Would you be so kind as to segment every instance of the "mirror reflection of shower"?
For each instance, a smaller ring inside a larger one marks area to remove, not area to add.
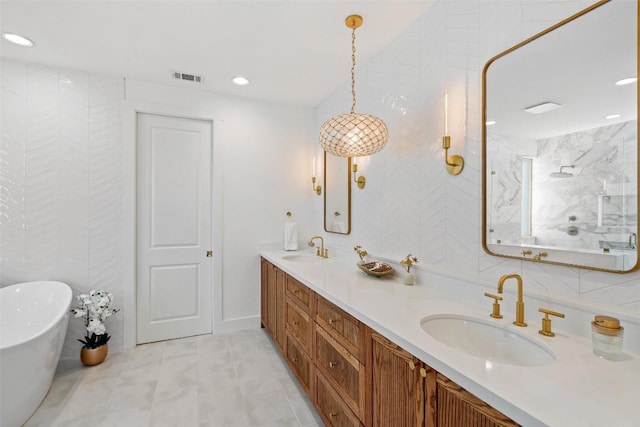
[[[569,178],[574,176],[573,173],[568,172],[564,172],[563,169],[568,168],[573,168],[576,166],[574,165],[566,165],[560,167],[560,171],[558,172],[552,172],[549,177],[556,178]]]

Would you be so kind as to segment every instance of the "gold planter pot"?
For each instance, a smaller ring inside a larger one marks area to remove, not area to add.
[[[108,353],[108,344],[106,344],[101,346],[94,349],[84,348],[81,349],[81,359],[82,363],[86,366],[94,366],[102,363],[105,359]]]

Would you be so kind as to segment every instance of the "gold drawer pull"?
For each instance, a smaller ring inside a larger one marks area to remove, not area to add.
[[[338,365],[338,363],[336,362],[329,362],[329,367],[332,368]]]
[[[423,378],[426,378],[427,374],[427,372],[425,368],[420,368],[420,373]]]
[[[299,323],[300,322],[295,321],[291,323],[293,323],[293,325],[297,326]]]
[[[297,357],[294,357],[293,360],[294,363],[297,363],[298,360]]]
[[[413,361],[409,361],[408,364],[410,369],[413,370],[415,369],[415,363]]]
[[[332,418],[339,416],[338,415],[338,413],[332,412],[329,414],[331,419]]]
[[[298,289],[293,289],[292,293],[293,292],[295,294],[299,293],[301,291]]]
[[[333,325],[333,324],[337,322],[337,320],[335,319],[330,318],[329,320],[329,324]]]

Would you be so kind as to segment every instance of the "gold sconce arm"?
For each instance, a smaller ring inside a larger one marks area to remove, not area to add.
[[[356,174],[358,170],[358,164],[354,163],[352,166],[354,181],[357,185],[359,189],[363,189],[365,187],[366,181],[365,177],[363,176],[356,177]]]
[[[312,181],[312,186],[313,190],[318,196],[321,195],[322,191],[322,189],[320,185],[317,185],[316,187],[316,177],[314,176],[311,181]]]
[[[367,182],[366,178],[365,177],[361,175],[358,177],[356,177],[356,173],[358,172],[358,164],[356,163],[355,162],[351,168],[352,171],[353,169],[353,180],[357,185],[358,183],[358,188],[362,190]]]
[[[448,151],[450,147],[451,139],[450,135],[446,135],[442,137],[442,146],[445,151],[445,158],[446,168],[449,174],[453,175],[457,175],[461,173],[464,167],[464,160],[462,156],[458,155],[449,156]]]

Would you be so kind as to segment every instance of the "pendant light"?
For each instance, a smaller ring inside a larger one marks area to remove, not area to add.
[[[351,15],[346,18],[345,23],[347,27],[352,29],[352,55],[351,82],[352,104],[350,113],[336,116],[328,120],[322,125],[320,133],[320,143],[325,151],[337,156],[346,157],[368,156],[379,151],[386,145],[388,137],[388,131],[384,121],[372,115],[355,113],[356,98],[355,91],[355,66],[356,62],[355,53],[355,30],[362,25],[363,21],[362,17],[358,15]]]

